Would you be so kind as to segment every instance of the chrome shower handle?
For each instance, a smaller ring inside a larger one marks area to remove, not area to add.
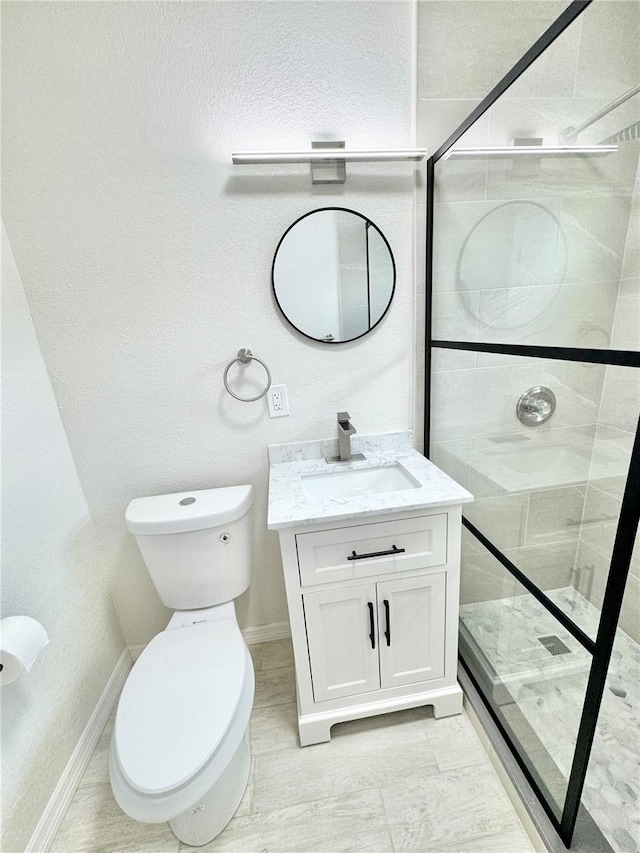
[[[542,424],[549,420],[555,411],[556,405],[556,398],[554,392],[549,388],[545,386],[534,386],[521,395],[516,405],[516,414],[520,422],[527,426],[537,426]]]

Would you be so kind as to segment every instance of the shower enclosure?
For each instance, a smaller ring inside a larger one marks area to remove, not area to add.
[[[461,661],[566,846],[570,845],[581,801],[613,851],[640,850],[640,545],[633,552],[640,511],[640,85],[640,3],[575,0],[428,161],[425,399],[425,452],[476,496],[465,511],[460,616]]]

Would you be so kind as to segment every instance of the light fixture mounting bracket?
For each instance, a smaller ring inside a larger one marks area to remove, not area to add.
[[[343,159],[317,161],[311,160],[311,176],[313,185],[344,184],[346,180],[346,161]],[[345,148],[345,141],[335,141],[312,141],[311,145],[313,149],[330,149]]]

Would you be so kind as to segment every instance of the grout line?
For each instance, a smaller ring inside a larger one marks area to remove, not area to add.
[[[639,194],[629,194],[629,192],[606,192],[603,188],[602,192],[590,194],[559,195],[548,193],[524,198],[524,192],[516,196],[490,196],[483,198],[449,199],[434,202],[435,207],[483,204],[491,203],[498,204],[502,202],[527,201],[540,203],[545,202],[579,201],[590,200],[588,201],[607,199],[632,199]]]
[[[261,665],[259,669],[255,670],[256,672],[263,673],[278,672],[285,669],[289,669],[294,670],[294,663],[287,663],[276,666],[266,667]]]
[[[489,200],[489,163],[490,159],[488,156],[485,161],[484,187],[484,197],[485,201]]]
[[[397,853],[398,849],[395,844],[386,806],[383,797],[381,788],[377,788],[381,808],[387,830],[388,838],[391,848],[396,853]]]
[[[583,17],[582,15],[577,19],[572,22],[571,27],[577,26],[577,39],[576,54],[571,97],[575,99],[576,97],[578,73],[582,49],[583,23]],[[582,96],[583,98],[588,96]]]
[[[543,106],[550,102],[560,105],[570,100],[584,101],[590,103],[603,100],[605,95],[579,95],[575,97],[569,94],[558,94],[556,95],[506,96],[501,96],[504,100],[508,100],[510,105],[515,104],[528,106],[533,101],[535,106]],[[477,105],[483,100],[478,96],[475,97],[467,96],[465,97],[418,97],[416,101],[429,104],[447,102],[472,102]],[[477,120],[479,121],[486,116],[486,112]]]
[[[351,790],[344,791],[341,793],[328,793],[325,795],[288,803],[283,805],[278,805],[272,808],[256,810],[251,813],[255,816],[260,816],[282,811],[298,807],[303,807],[314,804],[336,799],[344,799],[362,794],[370,793],[377,791],[382,792],[382,788],[378,785],[372,784]],[[288,752],[306,750],[310,747],[297,747],[290,747],[277,751],[284,752]],[[429,778],[441,774],[437,771],[428,774]],[[273,755],[273,753],[263,753],[264,756]],[[393,782],[393,785],[401,783]]]
[[[531,500],[532,490],[527,493],[526,507],[524,527],[523,536],[523,547],[531,547],[527,544],[529,539],[529,525],[531,509]]]
[[[566,545],[577,549],[577,545],[578,539],[572,540],[560,540],[552,541],[535,545],[523,545],[504,549],[502,553],[510,559],[512,563],[517,566],[517,563],[515,559],[511,559],[510,554],[518,553],[522,550],[530,550],[536,552],[541,552],[552,547],[557,548],[558,545]],[[529,574],[523,566],[520,570],[526,575],[529,576]],[[555,550],[553,555],[557,554],[557,550]]]
[[[476,369],[481,370],[501,370],[516,367],[529,367],[533,364],[537,364],[543,361],[548,363],[542,367],[551,370],[552,365],[569,369],[574,365],[605,368],[619,365],[596,364],[591,362],[579,362],[556,358],[547,358],[543,356],[527,356],[511,355],[503,353],[479,352],[472,349],[452,349],[445,347],[440,347],[434,344],[432,348],[456,353],[465,352],[475,352],[479,355],[499,356],[519,360],[514,364],[513,362],[501,364],[486,365]],[[575,395],[577,399],[587,399],[588,403],[595,405],[596,401],[584,397],[569,385],[564,385],[566,389]],[[464,371],[468,372],[470,368],[454,368],[449,370],[441,370],[440,373],[451,373]],[[583,425],[588,425],[594,422],[590,420]],[[483,341],[482,343],[492,343]],[[634,367],[630,369],[638,369]]]
[[[586,484],[587,488],[599,492],[604,495],[608,498],[616,501],[620,506],[622,502],[622,499],[616,495],[615,495],[596,485],[589,480]],[[599,480],[596,481],[599,482]]]

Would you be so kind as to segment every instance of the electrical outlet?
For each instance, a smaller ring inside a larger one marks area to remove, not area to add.
[[[267,394],[268,406],[270,418],[289,416],[289,407],[286,388],[286,385],[271,386]]]

